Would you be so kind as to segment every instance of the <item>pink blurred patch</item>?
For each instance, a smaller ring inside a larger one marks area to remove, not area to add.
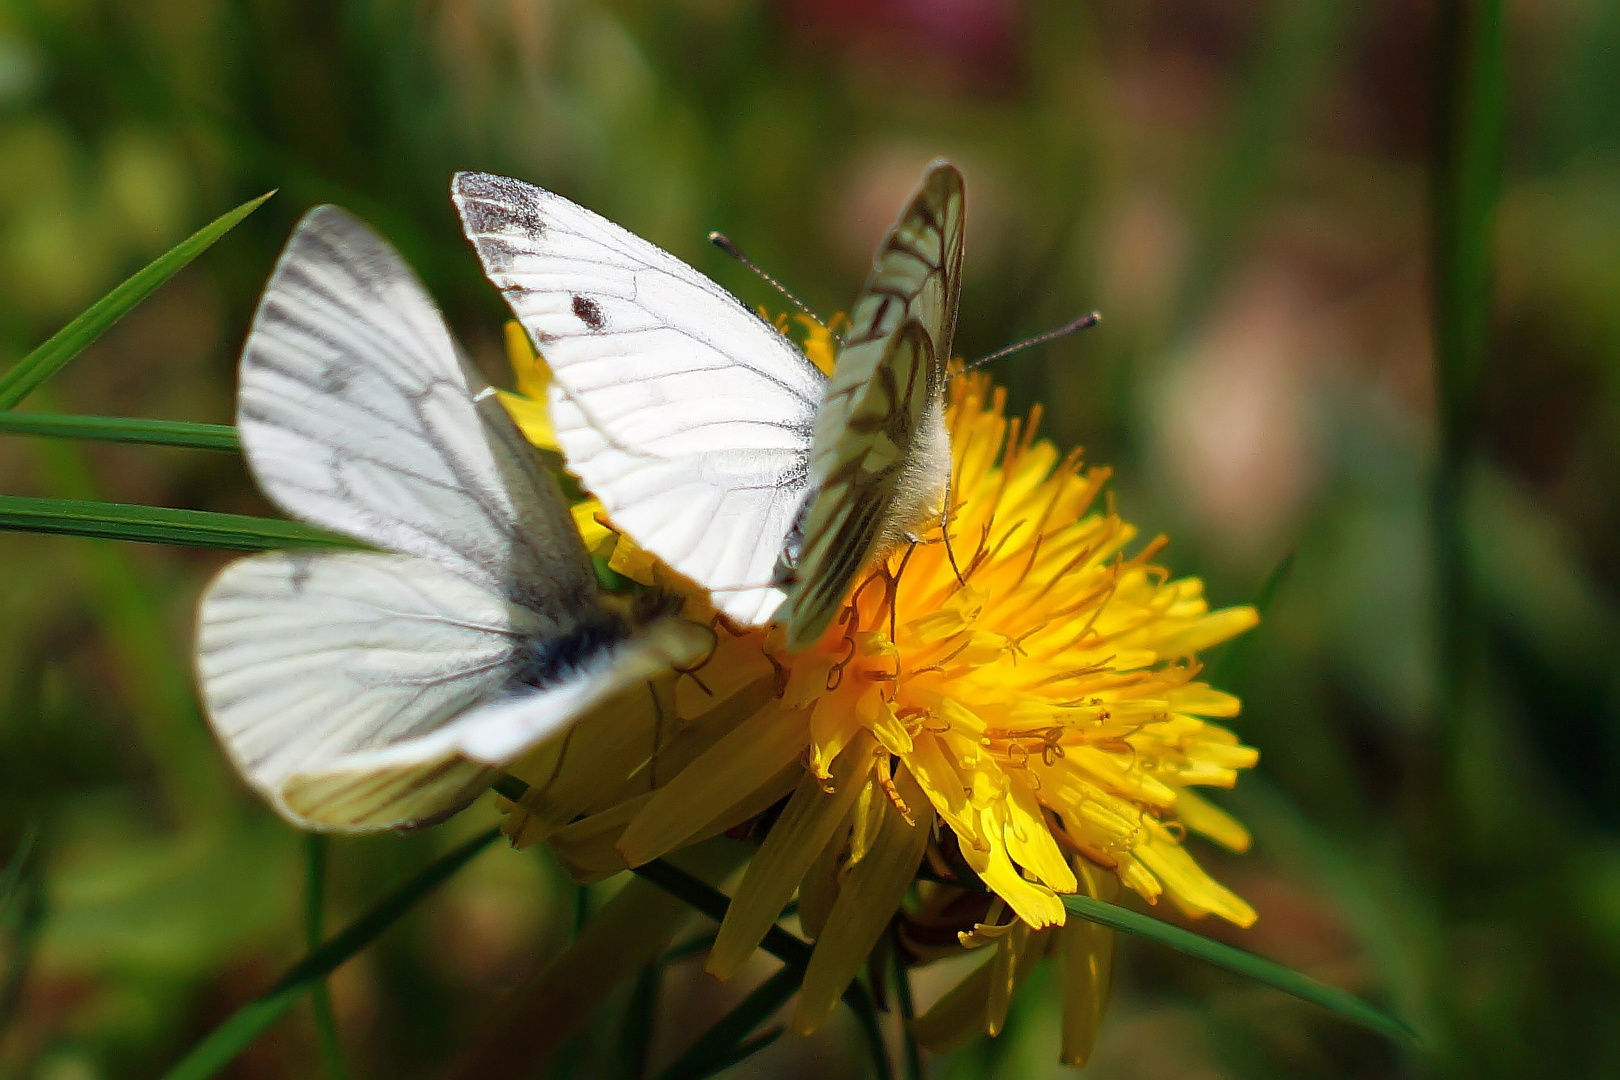
[[[853,68],[886,68],[924,82],[989,92],[1007,86],[1015,77],[1019,67],[1018,29],[1022,22],[1022,0],[794,0],[788,6],[787,22],[803,37],[818,46],[846,49]]]

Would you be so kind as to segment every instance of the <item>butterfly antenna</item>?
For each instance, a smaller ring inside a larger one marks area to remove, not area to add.
[[[1097,325],[1103,319],[1100,313],[1094,311],[1059,327],[1006,347],[978,359],[967,365],[965,369],[970,371],[1028,348],[1055,340]]]
[[[805,315],[825,330],[832,333],[827,323],[809,307],[770,274],[749,259],[731,239],[719,231],[711,231],[708,235],[709,241],[715,246],[758,276],[774,288]],[[842,340],[834,333],[833,338],[842,344]]]

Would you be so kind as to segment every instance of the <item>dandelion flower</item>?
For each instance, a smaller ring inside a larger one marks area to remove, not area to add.
[[[1241,852],[1248,832],[1195,789],[1230,786],[1258,755],[1215,721],[1238,715],[1239,700],[1200,681],[1197,654],[1256,625],[1248,606],[1211,611],[1197,578],[1174,578],[1154,562],[1166,541],[1141,543],[1104,494],[1108,473],[1036,436],[1039,417],[1007,418],[1004,395],[983,375],[956,374],[950,384],[947,420],[954,452],[948,525],[893,553],[860,581],[827,634],[812,648],[787,654],[778,629],[739,630],[714,614],[705,597],[621,536],[613,541],[609,566],[636,582],[684,592],[685,614],[715,628],[716,648],[701,668],[647,695],[633,718],[580,727],[596,748],[552,748],[520,769],[537,790],[510,827],[527,840],[549,835],[562,857],[587,874],[635,866],[744,822],[787,797],[737,888],[707,966],[722,978],[738,970],[797,891],[802,924],[818,941],[799,996],[794,1027],[807,1032],[823,1021],[917,882],[913,930],[961,893],[940,882],[981,882],[989,891],[954,945],[996,948],[977,981],[919,1021],[919,1029],[997,1028],[1022,969],[1056,947],[1071,970],[1070,1014],[1097,1013],[1106,985],[1105,930],[1066,927],[1062,893],[1110,896],[1120,885],[1152,904],[1164,896],[1189,916],[1216,915],[1242,927],[1255,921],[1253,908],[1204,872],[1187,848],[1189,833]],[[805,352],[830,367],[831,336],[810,324]],[[1065,1056],[1082,1059],[1089,1042],[1078,1018]]]

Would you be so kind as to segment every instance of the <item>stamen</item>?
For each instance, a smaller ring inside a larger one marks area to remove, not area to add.
[[[900,814],[908,826],[915,827],[916,823],[915,818],[901,796],[892,776],[892,757],[885,751],[880,751],[877,763],[877,781],[894,807]]]

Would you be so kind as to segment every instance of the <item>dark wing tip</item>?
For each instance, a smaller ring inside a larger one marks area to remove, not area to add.
[[[545,221],[540,210],[543,189],[512,178],[483,173],[456,173],[452,183],[452,197],[462,219],[465,234],[480,246],[487,237],[516,232],[531,240],[539,240],[546,231]]]

